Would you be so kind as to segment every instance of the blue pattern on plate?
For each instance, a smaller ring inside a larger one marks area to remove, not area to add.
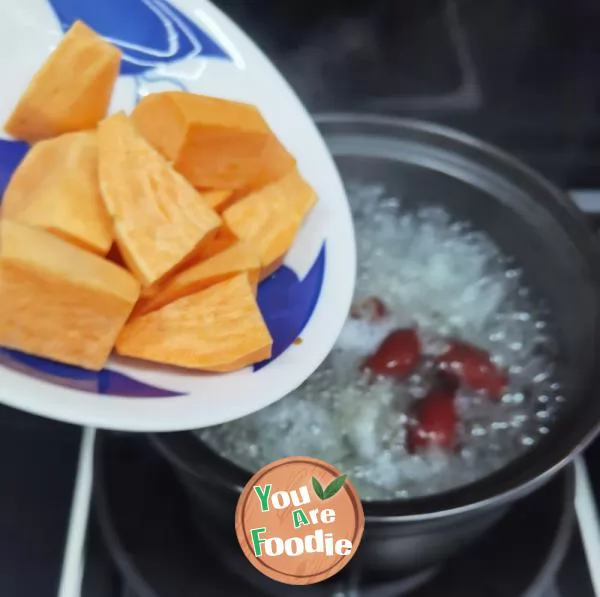
[[[121,49],[124,54],[120,72],[125,75],[137,75],[161,65],[196,57],[205,57],[230,60],[229,56],[223,48],[194,22],[165,0],[48,0],[56,14],[64,31],[68,30],[74,21],[80,19]]]
[[[120,373],[107,369],[95,372],[22,353],[17,351],[0,348],[0,364],[9,368],[42,380],[74,389],[105,395],[127,397],[160,398],[182,395],[178,393],[156,387],[140,382]]]
[[[0,204],[5,189],[14,171],[30,147],[26,142],[5,140],[0,139]]]
[[[286,266],[282,266],[269,278],[259,285],[257,298],[261,311],[274,341],[271,359],[263,361],[254,366],[255,372],[271,362],[286,350],[298,338],[312,314],[316,305],[322,285],[325,268],[325,245],[324,243],[316,260],[304,280],[300,281],[296,273]]]

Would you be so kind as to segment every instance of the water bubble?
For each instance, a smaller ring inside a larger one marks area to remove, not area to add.
[[[472,426],[471,430],[471,434],[475,437],[479,437],[487,435],[487,430],[482,425],[476,424]]]
[[[528,419],[527,415],[523,413],[517,413],[519,414],[515,414],[511,417],[511,421],[510,423],[512,428],[521,428]]]
[[[521,404],[525,401],[526,395],[522,392],[514,392],[514,393],[506,395],[507,399],[506,401],[509,403],[514,404]]]
[[[532,381],[535,383],[541,383],[545,381],[549,378],[550,374],[550,372],[548,371],[544,371],[534,376]]]

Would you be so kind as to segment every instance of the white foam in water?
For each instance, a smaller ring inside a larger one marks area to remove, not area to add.
[[[390,315],[376,323],[349,319],[334,350],[319,370],[298,390],[272,406],[237,421],[196,432],[210,447],[251,471],[285,456],[306,455],[327,460],[349,475],[365,500],[404,498],[433,494],[473,481],[505,465],[548,432],[561,401],[560,384],[554,379],[551,356],[553,343],[541,310],[532,304],[518,268],[506,258],[486,235],[472,229],[466,222],[454,222],[442,208],[426,208],[413,213],[402,213],[399,199],[388,198],[381,186],[350,185],[349,192],[357,229],[359,271],[355,299],[378,296],[390,310]],[[411,405],[428,392],[427,363],[402,384],[388,379],[369,380],[358,368],[365,356],[374,352],[391,330],[417,325],[425,355],[440,354],[446,337],[461,338],[490,352],[495,363],[510,370],[510,386],[500,402],[462,389],[455,400],[460,417],[460,449],[453,454],[437,449],[411,455],[405,448],[405,429]]]

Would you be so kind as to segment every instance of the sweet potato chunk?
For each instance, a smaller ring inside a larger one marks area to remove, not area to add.
[[[140,136],[125,113],[118,113],[101,122],[98,128],[99,150],[99,175],[101,192],[106,206],[114,221],[114,235],[123,258],[131,270],[146,287],[163,276],[215,235],[221,224],[220,218],[195,189],[179,174],[172,169],[163,157]]]
[[[229,372],[268,358],[271,353],[272,340],[258,307],[247,275],[242,274],[194,294],[179,299],[159,309],[138,317],[132,317],[123,329],[116,343],[117,350],[121,355],[189,368],[194,368],[212,372]]]
[[[234,191],[228,190],[212,190],[208,191],[201,191],[202,196],[214,210],[220,213],[225,207],[227,207],[234,194]]]
[[[306,181],[296,168],[293,171],[273,184],[270,192],[274,193],[278,193],[285,198],[289,205],[298,216],[303,219],[308,215],[316,203],[317,199],[315,191]]]
[[[119,73],[121,55],[119,50],[107,42],[82,22],[76,21],[33,78],[4,127],[6,132],[17,138],[32,142],[70,132],[93,128],[106,115],[114,85]]]
[[[34,355],[98,371],[104,366],[117,336],[128,317],[139,295],[140,285],[131,274],[107,260],[79,248],[45,231],[3,219],[0,228],[0,345]]]
[[[98,179],[98,160],[97,137],[94,130],[67,134],[37,143],[27,154],[13,175],[5,192],[2,205],[2,215],[15,221],[43,228],[85,249],[104,256],[109,250],[113,240],[112,223],[100,195]]]
[[[164,281],[160,281],[144,290],[135,310],[136,314],[143,314],[157,309],[180,298],[197,292],[213,285],[242,273],[246,273],[255,293],[257,286],[261,267],[259,257],[252,248],[239,240],[236,244],[227,249],[180,272],[168,277]]]
[[[240,241],[238,237],[233,234],[226,226],[222,226],[212,240],[206,244],[202,246],[201,250],[197,252],[194,259],[190,260],[188,266],[198,261],[207,259],[231,247]],[[256,255],[256,249],[253,248]]]
[[[241,189],[255,189],[257,184],[267,184],[288,173],[295,165],[295,160],[277,139],[256,107],[247,104],[182,92],[164,92],[145,96],[131,115],[140,132],[196,187],[201,188],[236,190]]]
[[[242,199],[225,211],[223,217],[226,226],[236,237],[251,244],[259,254],[262,266],[262,279],[278,268],[292,244],[304,218],[317,200],[314,191],[296,170],[280,180]]]
[[[260,156],[258,167],[255,173],[244,190],[248,193],[256,191],[280,179],[296,170],[296,161],[277,138],[274,134],[267,142]]]

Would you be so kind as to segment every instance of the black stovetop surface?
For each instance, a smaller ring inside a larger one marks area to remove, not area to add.
[[[88,555],[86,573],[84,577],[81,597],[139,597],[134,588],[124,579],[105,546],[96,521],[92,521],[88,542]],[[554,583],[550,584],[542,594],[527,597],[595,597],[589,578],[586,560],[578,530],[575,531],[565,559]],[[211,577],[215,584],[210,586],[210,581],[202,585],[200,595],[204,597],[227,597],[235,595],[237,597],[263,597],[247,587],[241,589],[229,576],[227,581],[219,580],[218,571]],[[501,597],[521,597],[504,593]]]
[[[78,457],[81,432],[79,427],[47,420],[4,407],[0,407],[0,468],[2,479],[0,486],[0,596],[5,597],[55,597],[58,589]]]
[[[600,187],[600,77],[596,74],[600,53],[600,3],[596,0],[545,0],[539,3],[516,0],[309,0],[216,0],[216,4],[238,21],[274,61],[312,111],[371,111],[426,119],[447,124],[490,141],[518,155],[562,187]]]

